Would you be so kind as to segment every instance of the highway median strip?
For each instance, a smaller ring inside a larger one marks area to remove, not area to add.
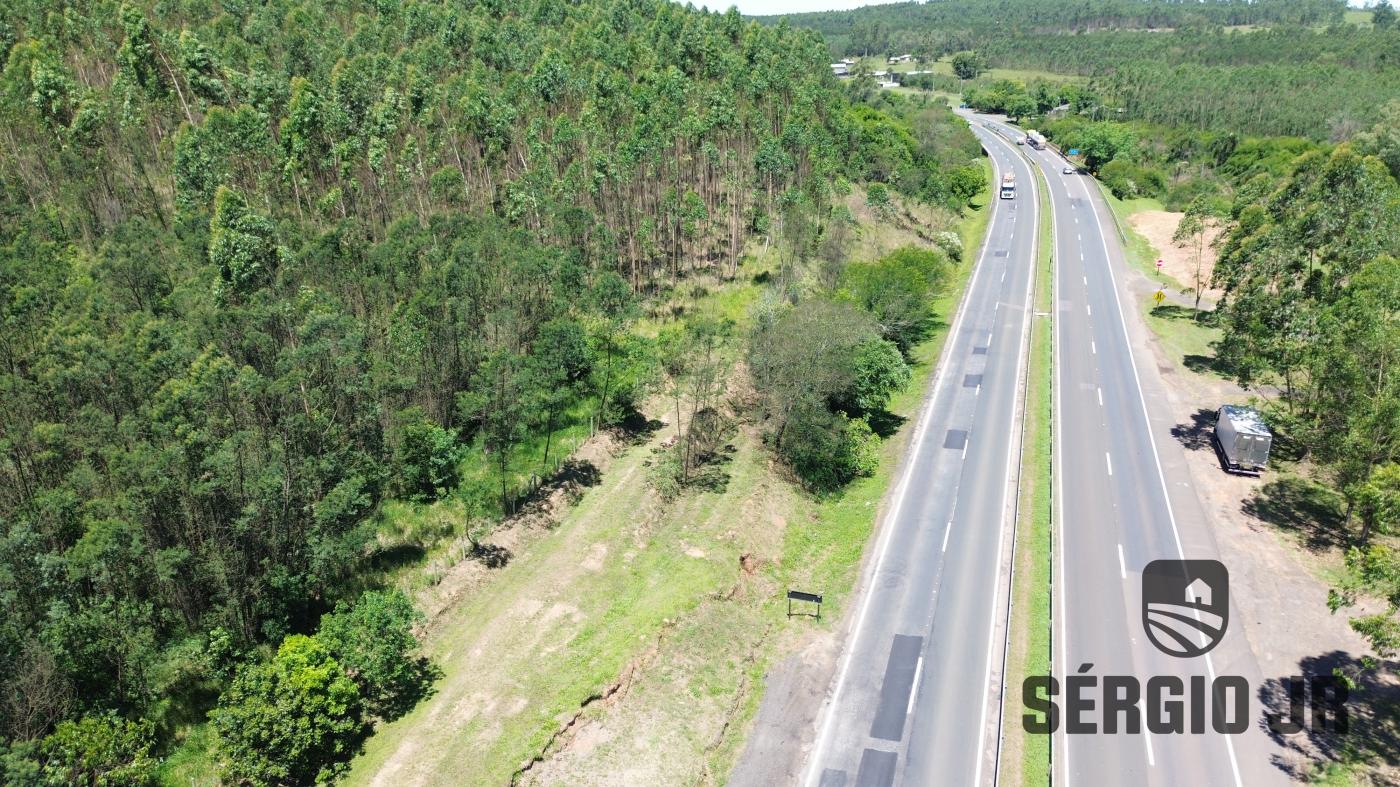
[[[1050,673],[1051,533],[1051,355],[1053,223],[1047,185],[1038,167],[1034,168],[1040,185],[1041,217],[1038,238],[1036,284],[1028,363],[1020,494],[1012,592],[1012,609],[1003,715],[1007,718],[1001,777],[1006,784],[1045,785],[1050,784],[1050,737],[1025,734],[1019,723],[1023,709],[1018,688],[1025,677]]]

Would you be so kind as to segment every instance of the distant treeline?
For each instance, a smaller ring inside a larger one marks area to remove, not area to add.
[[[1400,93],[1400,26],[1359,27],[1341,22],[1345,5],[1339,2],[1123,3],[1089,4],[979,1],[871,6],[855,11],[785,16],[790,25],[813,27],[826,35],[834,54],[910,53],[930,59],[972,49],[990,66],[1086,77],[1108,110],[1124,109],[1125,118],[1248,134],[1304,135],[1315,139],[1339,139],[1376,121],[1378,107]]]
[[[1011,39],[1048,33],[1076,33],[1099,30],[1160,30],[1186,28],[1287,25],[1320,26],[1341,22],[1347,5],[1341,0],[1228,0],[1186,3],[1157,0],[1099,0],[1095,2],[1075,2],[1071,0],[938,0],[866,6],[855,10],[802,13],[756,18],[763,23],[776,23],[780,18],[792,25],[819,31],[838,53],[862,54],[905,53],[933,56],[982,46],[989,34]]]

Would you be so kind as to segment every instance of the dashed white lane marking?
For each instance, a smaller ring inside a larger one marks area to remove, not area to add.
[[[1112,469],[1111,456],[1109,452],[1106,452],[1105,455],[1108,475],[1111,476],[1113,475]]]
[[[906,711],[906,715],[912,714],[912,709],[916,698],[924,660],[922,654],[917,661],[916,672],[911,687],[910,694]]]
[[[1092,339],[1091,342],[1091,354],[1096,354],[1096,347],[1095,343]]]
[[[1087,276],[1083,276],[1082,279],[1083,279],[1083,283],[1086,287],[1087,285]],[[1081,252],[1081,260],[1083,259],[1082,254]]]
[[[1092,311],[1091,306],[1090,306],[1086,304],[1086,312],[1087,316],[1092,316]]]
[[[1096,389],[1098,401],[1099,406],[1103,406],[1103,402],[1102,391],[1101,387]]]
[[[1126,579],[1126,572],[1124,554],[1121,542],[1117,546],[1118,556],[1120,567],[1120,576],[1122,579]]]

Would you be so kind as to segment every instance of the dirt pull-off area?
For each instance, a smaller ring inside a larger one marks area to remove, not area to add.
[[[1152,210],[1135,213],[1129,217],[1129,222],[1134,229],[1151,243],[1163,263],[1162,272],[1168,277],[1193,290],[1199,272],[1199,280],[1208,285],[1218,255],[1213,245],[1222,233],[1220,225],[1205,230],[1202,244],[1198,248],[1196,240],[1186,240],[1179,246],[1172,240],[1184,213]],[[1212,303],[1217,301],[1223,295],[1221,291],[1207,287],[1202,293],[1203,299]],[[1198,251],[1200,255],[1199,270],[1197,264]]]
[[[1257,478],[1224,473],[1211,440],[1215,411],[1222,403],[1245,403],[1255,394],[1216,374],[1195,372],[1173,346],[1140,322],[1130,328],[1135,341],[1148,343],[1156,373],[1144,374],[1144,383],[1161,380],[1175,425],[1171,434],[1184,453],[1191,484],[1210,521],[1219,553],[1231,574],[1232,597],[1241,615],[1240,623],[1266,682],[1257,688],[1260,698],[1275,712],[1284,709],[1282,678],[1295,675],[1328,675],[1336,667],[1354,675],[1371,648],[1347,623],[1361,609],[1331,613],[1327,605],[1329,580],[1339,572],[1345,545],[1339,511],[1326,490],[1288,469],[1273,467]],[[1372,751],[1389,749],[1396,736],[1394,721],[1385,721],[1400,694],[1392,664],[1382,664],[1379,670],[1361,675],[1351,710],[1356,737],[1349,740],[1321,732],[1282,737],[1276,766],[1294,781],[1312,780],[1327,763],[1343,759],[1343,748],[1367,738],[1364,746]],[[1158,282],[1133,271],[1123,283],[1137,307],[1128,313],[1142,315]],[[1360,784],[1400,784],[1394,764],[1372,764]],[[1180,214],[1153,213],[1133,215],[1133,225],[1141,230],[1140,217],[1147,214],[1161,231],[1166,217]]]

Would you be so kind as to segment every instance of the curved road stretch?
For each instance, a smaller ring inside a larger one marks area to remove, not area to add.
[[[1013,200],[997,199],[973,277],[956,317],[906,459],[901,485],[882,527],[873,564],[836,677],[818,722],[818,735],[806,770],[807,784],[823,787],[884,787],[888,785],[976,784],[994,771],[997,680],[1002,651],[999,627],[1006,600],[1002,563],[1014,510],[1019,456],[1020,410],[1039,203],[1031,167],[1006,140],[977,124],[972,127],[989,151],[997,183],[1006,170],[1016,173],[1018,196]]]

